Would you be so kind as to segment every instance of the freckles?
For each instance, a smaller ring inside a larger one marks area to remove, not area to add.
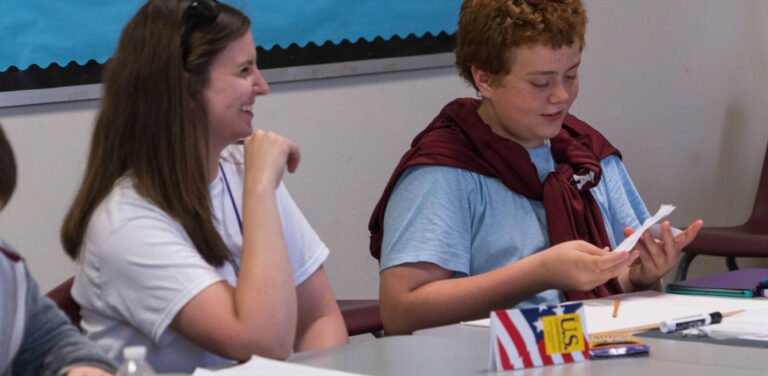
[[[574,91],[569,91],[569,97],[567,103],[571,104],[574,102],[578,95],[578,90],[572,90]]]
[[[521,96],[521,105],[530,106],[537,106],[543,103],[548,101],[548,96],[544,94],[537,93],[533,93],[529,92]]]
[[[572,87],[571,85],[569,92],[570,91],[573,96],[575,96],[578,94],[579,90],[579,84],[580,84],[578,79],[576,79],[573,83]]]

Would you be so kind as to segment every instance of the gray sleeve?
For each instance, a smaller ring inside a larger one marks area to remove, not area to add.
[[[26,313],[24,335],[22,343],[17,356],[13,362],[13,375],[18,376],[32,375],[39,376],[49,376],[57,375],[66,368],[73,365],[88,365],[100,368],[114,373],[116,366],[94,344],[81,335],[78,329],[70,323],[68,319],[55,305],[50,299],[41,296],[37,285],[27,270],[27,278]]]

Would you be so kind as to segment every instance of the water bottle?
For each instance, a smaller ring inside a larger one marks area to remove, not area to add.
[[[143,346],[131,346],[123,349],[123,356],[124,360],[117,372],[115,376],[157,376],[153,369],[145,359],[146,353],[146,348]]]

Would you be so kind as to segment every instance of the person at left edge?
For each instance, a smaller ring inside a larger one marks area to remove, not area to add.
[[[284,170],[295,171],[299,162],[299,147],[291,141],[274,133],[252,129],[254,100],[270,91],[257,66],[257,56],[248,18],[236,8],[211,0],[151,0],[144,4],[127,24],[104,76],[104,93],[94,132],[84,180],[62,226],[62,242],[67,253],[77,260],[73,295],[82,308],[82,330],[120,362],[124,346],[147,346],[147,361],[160,373],[189,373],[197,367],[215,367],[249,359],[253,354],[285,360],[291,353],[332,347],[348,342],[345,326],[322,264],[330,253],[298,208],[281,182]]]
[[[115,369],[115,365],[92,343],[86,339],[50,299],[41,296],[36,282],[30,274],[22,258],[6,243],[0,238],[0,301],[3,305],[0,309],[0,376],[110,376]],[[0,211],[4,208],[10,199],[16,186],[16,164],[12,149],[0,125]]]

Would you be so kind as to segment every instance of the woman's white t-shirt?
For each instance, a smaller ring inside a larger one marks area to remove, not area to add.
[[[223,279],[233,286],[237,283],[234,270],[230,262],[217,269],[204,261],[179,223],[137,193],[129,176],[117,181],[112,191],[95,210],[89,222],[76,268],[73,296],[81,306],[82,321],[81,326],[86,335],[118,362],[122,361],[122,348],[139,344],[147,347],[147,359],[158,372],[191,372],[197,367],[209,367],[228,364],[232,361],[208,352],[175,332],[169,325],[183,306],[204,289]],[[221,166],[223,170],[210,186],[214,224],[238,264],[243,240],[237,217],[241,214],[244,169],[242,148],[233,145],[222,153]],[[277,201],[292,267],[295,285],[299,285],[319,268],[330,252],[295,204],[282,183],[276,190]],[[230,195],[225,179],[231,189]]]

